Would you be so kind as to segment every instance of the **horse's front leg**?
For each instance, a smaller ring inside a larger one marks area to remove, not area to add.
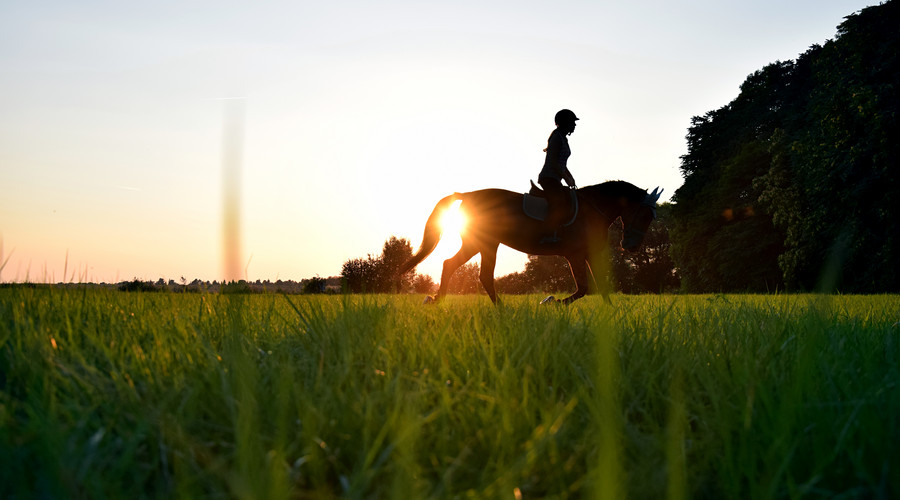
[[[609,251],[609,246],[606,244],[595,244],[589,252],[586,261],[587,267],[596,289],[601,295],[605,303],[611,305],[610,295],[611,287],[609,278],[611,270],[611,263]]]
[[[588,271],[589,271],[596,289],[599,291],[603,299],[604,303],[611,305],[612,303],[610,297],[610,287],[607,273],[603,273],[601,277],[601,281],[597,282],[596,276],[593,271],[593,267],[588,262]],[[608,269],[608,266],[605,267]]]

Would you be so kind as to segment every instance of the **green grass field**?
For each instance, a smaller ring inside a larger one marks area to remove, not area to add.
[[[422,306],[422,296],[310,296],[143,293],[51,288],[0,287],[0,498],[330,498],[846,498],[887,498],[900,496],[900,296],[614,296],[613,308],[590,296],[569,307],[538,306],[539,296],[504,297],[504,306],[495,309],[484,296],[451,297],[438,306]]]

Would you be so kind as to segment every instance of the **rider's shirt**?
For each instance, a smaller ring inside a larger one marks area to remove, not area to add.
[[[554,129],[548,140],[545,163],[539,175],[539,180],[542,178],[549,178],[561,181],[566,179],[568,173],[567,166],[567,159],[572,154],[565,134],[558,129]]]

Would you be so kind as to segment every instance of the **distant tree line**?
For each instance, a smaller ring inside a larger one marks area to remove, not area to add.
[[[693,119],[687,135],[688,151],[680,164],[685,184],[675,192],[672,214],[672,255],[686,292],[805,290],[839,290],[847,292],[900,292],[900,218],[900,186],[898,182],[900,129],[900,1],[893,0],[849,16],[839,25],[836,39],[812,47],[795,61],[775,62],[747,77],[737,98],[724,107]]]
[[[156,281],[144,281],[137,278],[114,284],[100,283],[91,286],[102,288],[114,288],[120,291],[129,292],[162,292],[185,293],[224,293],[249,294],[274,293],[299,294],[340,293],[340,277],[322,278],[318,276],[312,278],[297,281],[289,280],[285,281],[279,280],[273,282],[268,280],[249,281],[245,280],[229,281],[203,281],[196,279],[190,282],[182,278],[180,282],[171,279],[167,281],[161,278]],[[72,286],[84,286],[84,283],[59,283],[51,286],[63,287]]]

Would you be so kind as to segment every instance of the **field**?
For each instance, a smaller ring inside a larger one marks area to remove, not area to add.
[[[538,306],[539,296],[504,297],[504,306],[495,309],[484,296],[451,297],[438,306],[421,306],[422,296],[311,296],[144,293],[14,286],[0,289],[0,497],[11,498],[541,498],[887,498],[900,496],[900,296],[613,296],[613,308],[590,296],[570,307]]]

